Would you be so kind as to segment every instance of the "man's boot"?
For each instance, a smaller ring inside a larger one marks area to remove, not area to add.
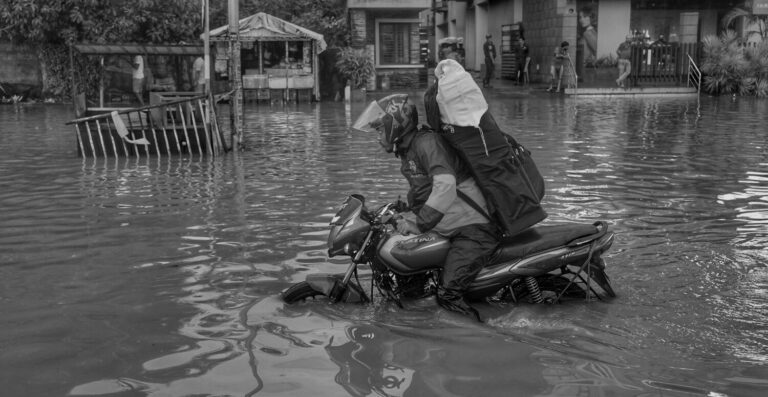
[[[478,311],[466,302],[464,298],[450,293],[437,293],[437,302],[439,305],[447,310],[473,317],[479,322],[483,322]]]

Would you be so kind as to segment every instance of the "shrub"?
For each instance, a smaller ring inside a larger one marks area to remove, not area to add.
[[[704,75],[703,87],[708,92],[714,94],[724,94],[755,95],[759,97],[768,96],[768,42],[764,41],[757,46],[749,47],[745,46],[742,39],[732,30],[728,30],[718,37],[713,35],[706,36],[703,40],[703,61],[700,69]]]
[[[341,54],[335,65],[340,75],[347,80],[351,82],[353,88],[360,88],[365,87],[368,82],[375,74],[375,67],[372,60],[368,55],[364,49],[355,49],[348,47],[343,49]]]

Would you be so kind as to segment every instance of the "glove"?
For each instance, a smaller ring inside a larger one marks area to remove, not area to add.
[[[414,234],[419,234],[421,233],[416,224],[406,219],[402,218],[396,221],[396,228],[399,233],[403,235]]]

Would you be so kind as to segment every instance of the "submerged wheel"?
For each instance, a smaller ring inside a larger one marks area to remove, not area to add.
[[[287,289],[282,293],[282,297],[285,302],[289,304],[292,304],[297,302],[304,301],[310,298],[315,298],[316,296],[323,295],[321,292],[317,291],[310,286],[306,281],[302,281],[293,285]]]
[[[558,275],[548,275],[543,277],[538,277],[537,280],[542,291],[547,291],[551,294],[562,294],[563,297],[574,298],[586,298],[586,290],[577,282],[571,283],[569,278]],[[563,289],[568,288],[563,294]]]

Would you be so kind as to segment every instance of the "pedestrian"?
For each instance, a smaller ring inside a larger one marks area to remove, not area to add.
[[[617,86],[621,88],[626,88],[626,84],[625,82],[627,78],[631,72],[631,64],[630,60],[631,54],[631,42],[633,39],[633,35],[627,35],[625,38],[625,42],[622,42],[619,46],[617,50],[618,62],[618,67],[619,75],[616,81]]]
[[[565,63],[569,56],[568,55],[569,41],[563,41],[560,46],[555,48],[553,55],[552,63],[550,69],[550,85],[547,91],[550,92],[560,92],[562,76]]]
[[[522,36],[519,40],[519,45],[516,49],[517,75],[516,84],[520,85],[524,84],[527,76],[528,71],[529,55],[529,48],[526,43],[524,38]]]
[[[133,91],[141,106],[145,106],[145,103],[143,99],[144,87],[145,74],[144,73],[144,59],[142,55],[135,55],[132,66],[133,67],[132,76],[132,87]]]
[[[193,64],[193,83],[195,86],[195,92],[201,93],[205,93],[205,63],[203,57],[197,57]]]
[[[492,78],[495,66],[494,64],[497,54],[495,45],[492,40],[492,35],[487,33],[486,37],[486,41],[483,46],[483,50],[485,58],[484,60],[486,68],[485,73],[483,80],[483,87],[492,88],[490,84],[491,78]]]

